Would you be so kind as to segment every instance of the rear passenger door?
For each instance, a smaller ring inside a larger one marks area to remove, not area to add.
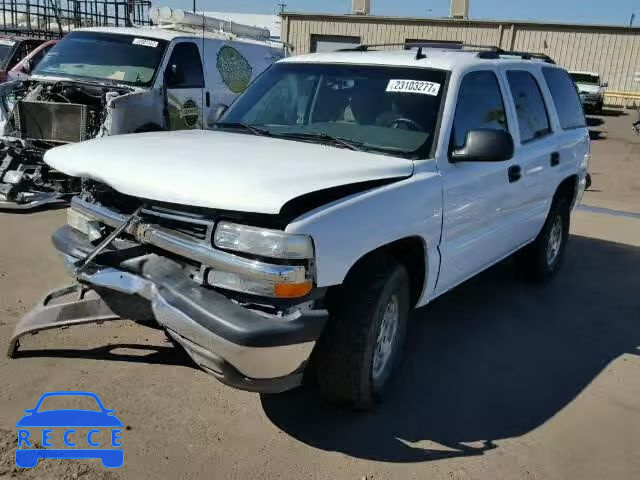
[[[515,109],[516,124],[513,129],[517,163],[513,166],[521,171],[521,176],[518,202],[514,206],[513,216],[518,228],[514,233],[520,243],[525,243],[535,238],[541,230],[549,210],[551,200],[556,186],[552,180],[552,172],[559,164],[561,152],[559,151],[557,138],[554,134],[550,115],[543,92],[544,80],[538,65],[534,64],[531,68],[505,68],[504,73],[509,89],[512,104]]]
[[[521,192],[521,186],[509,180],[509,172],[515,163],[515,159],[502,162],[452,162],[450,158],[438,157],[438,167],[443,183],[443,227],[440,251],[442,260],[436,293],[441,293],[455,286],[511,252],[518,246],[512,231],[518,226],[514,224],[514,205]],[[461,80],[451,132],[449,152],[465,146],[467,134],[470,130],[489,129],[513,132],[511,111],[506,108],[507,103],[503,84],[493,69],[469,72]]]
[[[203,41],[182,41],[175,44],[164,70],[164,80],[166,91],[166,101],[169,130],[193,129],[201,129],[203,125],[204,79],[202,60],[199,46]]]

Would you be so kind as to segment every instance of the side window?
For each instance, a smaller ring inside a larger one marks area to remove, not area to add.
[[[540,88],[535,78],[529,72],[523,71],[508,71],[507,76],[513,99],[515,104],[519,127],[521,142],[525,143],[544,136],[551,132],[548,115]]]
[[[175,65],[175,72],[170,73],[171,81],[169,86],[174,89],[195,88],[204,88],[204,82],[203,69],[199,51],[197,45],[191,42],[185,42],[176,44],[172,52],[168,65],[170,71]]]
[[[543,73],[551,93],[562,129],[572,129],[585,127],[586,123],[583,110],[575,84],[567,72],[563,70],[555,68],[543,68]]]
[[[461,85],[453,124],[452,141],[452,148],[461,148],[465,146],[467,134],[470,130],[483,129],[503,130],[508,131],[504,104],[498,81],[495,74],[490,71],[477,71],[467,74],[464,78]]]

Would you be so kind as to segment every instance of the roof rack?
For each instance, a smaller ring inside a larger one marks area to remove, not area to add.
[[[517,57],[524,60],[535,60],[542,61],[546,63],[554,64],[556,63],[552,58],[545,54],[541,53],[505,50],[499,47],[494,46],[474,45],[466,45],[465,43],[464,47],[470,49],[465,51],[478,51],[477,57],[484,59],[500,59],[504,57]]]
[[[461,51],[456,48],[451,48],[452,51],[478,52],[477,57],[483,59],[500,59],[504,57],[518,57],[524,60],[538,60],[546,63],[555,64],[555,61],[547,55],[542,53],[515,51],[505,50],[497,46],[485,45],[463,44],[458,44],[454,47],[461,47]],[[377,47],[402,47],[406,49],[418,48],[418,52],[416,59],[427,58],[421,49],[426,48],[437,48],[433,45],[438,41],[425,41],[423,42],[389,43],[371,44],[361,44],[353,47],[341,49],[337,51],[344,52],[352,51],[359,52],[365,52]],[[441,49],[448,49],[445,47],[437,47]]]
[[[172,9],[168,7],[150,7],[148,14],[151,20],[160,27],[169,28],[177,30],[184,30],[196,28],[211,32],[220,33],[225,33],[237,36],[263,41],[270,41],[271,34],[269,30],[265,28],[251,26],[194,13],[178,9]]]

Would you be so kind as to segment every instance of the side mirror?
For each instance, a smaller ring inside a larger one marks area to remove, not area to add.
[[[23,68],[22,69],[24,74],[30,74],[32,69],[32,67],[31,60],[25,60],[23,64]]]
[[[461,148],[453,150],[450,156],[451,162],[499,162],[508,160],[512,158],[514,154],[514,143],[511,134],[502,130],[479,129],[469,131],[467,135],[465,145]]]
[[[608,88],[609,85],[608,82],[604,82],[602,85],[603,88]]]
[[[171,64],[173,65],[169,65],[165,71],[165,86],[170,87],[175,86],[181,84],[183,80],[181,73],[176,64]]]
[[[228,105],[224,104],[217,104],[212,110],[211,123],[214,124],[219,121],[221,117],[225,114],[229,107]]]

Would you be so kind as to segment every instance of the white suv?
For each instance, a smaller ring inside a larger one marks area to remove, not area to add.
[[[164,132],[111,137],[49,150],[45,161],[66,174],[83,177],[84,192],[72,200],[68,225],[57,231],[52,239],[80,284],[96,290],[100,297],[39,306],[19,325],[12,346],[22,334],[53,326],[115,317],[136,318],[138,303],[150,307],[152,316],[201,367],[224,382],[245,390],[275,392],[293,388],[309,377],[332,400],[364,409],[380,399],[401,357],[411,309],[422,306],[512,253],[534,279],[547,280],[559,270],[567,243],[571,210],[583,193],[590,150],[589,137],[578,95],[567,71],[536,58],[493,51],[460,52],[431,49],[397,52],[369,51],[364,46],[356,50],[283,59],[261,76],[226,112],[215,131]]]

